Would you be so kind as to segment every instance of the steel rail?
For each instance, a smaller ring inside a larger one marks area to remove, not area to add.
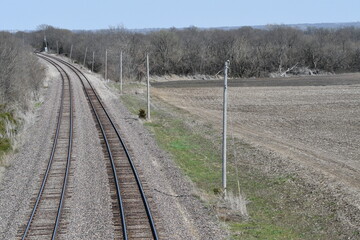
[[[64,201],[64,198],[68,181],[68,178],[70,166],[71,156],[72,150],[73,130],[73,114],[72,97],[72,93],[71,89],[70,78],[66,71],[57,64],[65,73],[69,82],[69,86],[70,106],[70,124],[68,152],[67,156],[66,169],[64,177],[63,185],[57,214],[53,233],[52,238],[52,240],[54,240],[56,236],[58,227],[59,227],[60,219]],[[50,62],[54,62],[52,63],[56,64],[55,62],[49,59],[47,60]]]
[[[54,156],[58,140],[60,130],[61,120],[63,113],[64,93],[65,89],[64,88],[64,84],[65,80],[62,72],[60,71],[61,67],[56,65],[56,63],[37,54],[40,57],[47,61],[55,67],[60,74],[62,81],[62,89],[60,106],[58,118],[57,123],[56,131],[48,164],[35,202],[33,209],[31,213],[24,232],[22,236],[22,240],[24,240],[29,232],[32,221],[35,215],[37,209],[44,190],[53,161]],[[70,102],[70,122],[68,154],[66,168],[66,174],[64,177],[62,192],[56,219],[56,223],[54,227],[52,235],[52,239],[55,239],[56,234],[59,223],[58,219],[60,219],[61,211],[63,204],[63,200],[67,184],[68,175],[68,171],[70,166],[70,162],[72,146],[72,135],[73,129],[72,122],[73,124],[72,105],[72,100],[70,80],[66,72],[62,68],[69,82]]]
[[[84,88],[85,92],[86,95],[89,100],[89,102],[94,113],[97,121],[101,130],[105,143],[110,160],[111,165],[115,183],[118,201],[120,212],[122,227],[123,233],[123,237],[125,240],[129,238],[127,232],[125,215],[124,210],[123,203],[121,195],[121,190],[117,175],[116,168],[112,152],[111,150],[109,141],[108,141],[106,133],[102,123],[93,103],[91,102],[90,97],[88,93],[85,89],[85,86],[82,81],[80,76],[74,71],[81,81]]]
[[[89,80],[82,72],[82,71],[77,68],[69,63],[63,60],[59,59],[55,57],[50,57],[61,62],[67,66],[74,71],[81,81],[85,89],[85,86],[80,77],[78,73],[80,73],[87,82],[92,90],[97,99],[106,115],[116,133],[117,136],[123,148],[129,162],[137,183],[141,196],[146,212],[154,239],[158,239],[158,234],[155,225],[146,196],[145,195],[143,187],[140,180],[139,175],[136,169],[132,159],[126,146],[118,130],[99,97]],[[90,102],[90,97],[89,100]]]
[[[106,135],[105,130],[102,123],[101,124],[100,118],[93,104],[90,99],[90,97],[88,93],[85,88],[85,86],[79,74],[62,60],[51,57],[61,62],[69,67],[77,76],[80,80],[85,92],[86,96],[89,100],[90,105],[94,113],[104,139],[107,151],[109,156],[115,183],[117,197],[120,211],[121,221],[123,233],[123,237],[125,240],[129,238],[128,237],[126,225],[126,221],[124,212],[123,201],[122,201],[120,185],[119,183],[115,165],[112,153],[109,142]],[[51,56],[46,56],[49,57]]]
[[[101,124],[100,118],[93,104],[90,99],[90,97],[86,90],[85,91],[86,95],[89,100],[89,102],[94,113],[102,133],[105,143],[110,160],[111,165],[115,183],[117,196],[119,204],[121,219],[123,234],[123,238],[128,240],[128,236],[127,232],[125,215],[124,210],[123,203],[121,195],[121,190],[116,171],[116,168],[114,160],[110,146],[105,130],[102,123]]]

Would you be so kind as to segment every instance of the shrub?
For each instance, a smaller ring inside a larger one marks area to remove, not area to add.
[[[144,109],[140,109],[139,112],[138,117],[139,115],[139,118],[145,119],[146,117],[146,113]]]

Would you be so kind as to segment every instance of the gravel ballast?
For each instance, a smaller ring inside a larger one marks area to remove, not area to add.
[[[160,235],[163,239],[225,239],[227,235],[225,228],[211,211],[205,207],[198,197],[197,190],[189,180],[183,176],[180,170],[169,156],[158,147],[152,135],[147,131],[139,120],[130,114],[121,102],[118,95],[106,87],[106,84],[95,75],[88,74],[90,78],[120,130],[142,179],[145,183],[147,196],[150,200],[150,204]],[[60,239],[114,239],[114,233],[108,175],[97,129],[80,83],[74,74],[67,70],[72,80],[74,100],[74,142],[72,156],[72,169],[70,173],[68,190],[64,208],[63,219],[59,224],[65,224],[58,235]],[[37,194],[49,157],[52,145],[60,101],[61,81],[59,74],[52,66],[44,62],[48,67],[48,87],[43,89],[44,101],[41,107],[37,110],[35,122],[28,127],[22,136],[23,144],[19,147],[19,151],[9,156],[8,161],[10,167],[5,170],[0,186],[0,239],[14,239],[19,237],[32,209],[32,200]]]
[[[226,239],[226,234],[225,227],[219,222],[211,211],[205,207],[197,197],[196,189],[190,181],[181,172],[181,171],[167,154],[159,148],[153,137],[137,118],[130,113],[122,103],[117,95],[95,76],[88,74],[89,78],[105,103],[113,118],[120,128],[122,136],[131,150],[136,166],[140,169],[143,174],[143,178],[151,188],[147,194],[153,198],[154,205],[156,212],[155,216],[165,233],[168,239]]]
[[[75,111],[75,122],[74,120],[75,137],[73,150],[72,154],[73,158],[73,167],[74,171],[70,178],[71,187],[71,197],[65,204],[65,208],[70,209],[66,217],[68,226],[65,234],[60,235],[62,239],[114,239],[111,204],[109,196],[110,191],[108,177],[104,158],[97,130],[80,81],[74,73],[68,71],[72,79]]]
[[[71,77],[74,100],[74,139],[72,155],[72,164],[64,208],[62,226],[66,225],[57,236],[61,239],[113,239],[112,211],[109,196],[108,178],[98,134],[80,83],[74,74],[68,71]],[[19,147],[19,152],[10,156],[8,161],[10,166],[6,171],[3,178],[0,191],[0,239],[15,239],[21,232],[27,221],[32,208],[31,200],[36,196],[50,155],[60,102],[61,84],[60,75],[54,67],[44,62],[48,67],[48,73],[50,80],[48,89],[44,89],[44,105],[37,111],[35,123],[27,128],[24,133],[23,140],[24,144]]]
[[[40,176],[46,167],[52,145],[52,139],[56,123],[60,101],[61,87],[61,80],[57,71],[49,65],[47,69],[48,83],[48,88],[43,88],[42,93],[44,96],[44,101],[41,107],[35,113],[35,122],[28,124],[21,136],[23,144],[19,148],[19,152],[12,155],[8,156],[7,161],[10,166],[6,170],[2,179],[0,187],[0,239],[16,239],[18,229],[21,225],[26,224],[27,217],[30,213],[30,201],[38,190],[41,180]]]

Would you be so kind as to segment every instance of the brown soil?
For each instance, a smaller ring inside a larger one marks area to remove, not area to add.
[[[355,85],[360,84],[360,73],[350,73],[352,74],[331,75],[309,76],[307,77],[301,76],[270,78],[261,78],[239,79],[229,79],[228,83],[230,87],[273,87],[296,86],[323,86],[346,85]],[[170,80],[162,81],[158,79],[151,85],[158,88],[188,88],[219,87],[223,86],[223,80],[204,80],[207,78],[198,78],[191,80],[187,79],[181,80]]]
[[[230,133],[254,146],[268,150],[288,160],[278,167],[278,171],[287,171],[287,168],[296,168],[300,176],[308,182],[314,183],[320,188],[341,200],[340,207],[342,216],[337,216],[345,223],[359,229],[360,189],[360,147],[360,142],[358,135],[360,128],[360,74],[348,74],[339,76],[299,78],[285,79],[286,84],[282,84],[281,79],[269,80],[271,84],[265,84],[265,80],[245,80],[249,82],[254,81],[253,87],[244,87],[240,84],[229,88],[229,115],[228,128]],[[223,89],[212,84],[216,81],[203,81],[205,87],[202,88],[187,81],[183,82],[164,84],[152,90],[155,96],[162,100],[193,114],[216,126],[220,135],[222,124],[222,99]]]

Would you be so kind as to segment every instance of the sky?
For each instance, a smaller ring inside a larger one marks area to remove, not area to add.
[[[129,29],[156,28],[167,28],[174,27],[179,28],[193,26],[200,27],[249,26],[273,24],[325,23],[344,22],[360,22],[360,0],[354,0],[150,0],[57,0],[0,0],[0,30],[36,30],[39,25],[45,24],[60,28],[75,30],[87,30],[106,29],[119,26]]]

